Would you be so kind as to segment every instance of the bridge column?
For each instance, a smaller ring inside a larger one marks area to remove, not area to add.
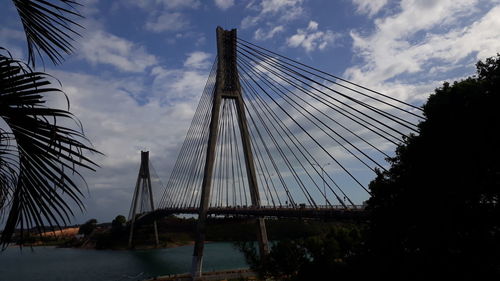
[[[152,188],[150,175],[149,170],[149,151],[141,151],[141,163],[133,197],[131,208],[129,213],[130,227],[129,239],[128,244],[130,249],[133,245],[133,234],[135,221],[138,210],[139,212],[142,208],[138,205],[143,203],[143,199],[142,201],[143,196],[148,196],[151,211],[154,211],[154,206]],[[159,240],[156,220],[154,220],[153,223],[155,239],[155,244],[157,248],[159,245]]]
[[[260,207],[261,203],[257,182],[253,156],[250,140],[243,100],[239,83],[237,80],[237,88],[238,94],[236,106],[239,126],[242,141],[248,179],[250,190],[251,201],[253,206]],[[261,217],[257,219],[258,232],[259,252],[262,258],[269,253],[269,250],[266,227],[264,218]]]
[[[216,93],[213,103],[211,117],[209,137],[207,149],[207,154],[205,163],[200,206],[198,217],[198,221],[196,233],[196,237],[192,261],[192,268],[191,272],[193,278],[201,277],[202,271],[202,265],[203,253],[206,229],[206,220],[210,197],[212,177],[215,159],[215,153],[217,137],[217,132],[219,117],[221,97]]]
[[[241,91],[236,63],[236,29],[227,31],[218,26],[216,30],[217,36],[217,47],[218,53],[217,72],[215,90],[211,115],[210,128],[206,159],[204,169],[200,207],[198,214],[198,222],[192,264],[192,278],[196,279],[202,276],[202,265],[206,226],[206,220],[209,204],[215,156],[221,99],[235,99],[236,103],[238,123],[240,130],[248,179],[250,187],[251,200],[253,206],[260,207],[260,200],[253,157],[245,112]],[[268,245],[266,228],[264,218],[258,218],[258,235],[260,254],[263,256],[268,253]]]

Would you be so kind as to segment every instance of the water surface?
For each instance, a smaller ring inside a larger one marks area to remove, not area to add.
[[[64,281],[68,280],[75,281],[86,281],[90,280],[101,281],[111,281],[140,280],[153,276],[190,272],[193,246],[176,247],[178,248],[126,251],[98,250],[46,247],[23,248],[21,252],[18,247],[11,247],[0,253],[0,281]],[[241,252],[230,243],[207,243],[205,247],[204,265],[203,270],[208,271],[242,268],[247,268],[248,266]]]

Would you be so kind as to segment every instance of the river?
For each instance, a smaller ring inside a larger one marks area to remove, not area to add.
[[[126,251],[94,250],[67,248],[43,247],[23,248],[22,252],[18,247],[11,247],[0,253],[0,281],[85,281],[129,281],[140,280],[155,276],[189,272],[191,264],[193,246],[183,246],[174,248],[162,249]],[[212,271],[226,269],[247,268],[243,254],[230,243],[214,243],[205,244],[205,251],[203,271]]]

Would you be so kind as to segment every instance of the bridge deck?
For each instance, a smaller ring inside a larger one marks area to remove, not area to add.
[[[341,220],[358,220],[366,219],[367,214],[363,206],[356,206],[353,208],[348,208],[333,206],[327,207],[299,207],[295,208],[289,207],[228,207],[208,208],[208,214],[225,216],[228,215],[246,216],[261,217],[287,217],[310,218],[319,218]],[[150,219],[164,217],[175,214],[190,214],[197,215],[199,212],[199,208],[185,207],[187,208],[165,208],[141,215],[139,219],[143,221],[146,221]]]

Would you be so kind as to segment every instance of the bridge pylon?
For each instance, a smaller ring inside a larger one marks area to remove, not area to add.
[[[154,206],[152,189],[151,180],[149,169],[149,151],[141,151],[141,162],[138,176],[133,197],[129,214],[130,228],[128,245],[131,249],[133,245],[133,240],[134,226],[136,219],[137,215],[146,212],[151,212],[155,210]],[[155,244],[157,248],[159,245],[159,240],[156,220],[153,221],[155,240]]]
[[[221,101],[224,99],[233,99],[236,106],[236,112],[244,157],[250,192],[251,202],[254,207],[261,207],[261,202],[257,183],[257,179],[244,104],[240,85],[236,59],[237,54],[236,47],[237,34],[236,29],[226,30],[218,26],[216,30],[217,40],[217,53],[218,57],[214,98],[212,104],[208,143],[204,169],[200,204],[198,216],[198,222],[192,264],[192,275],[193,279],[201,277],[202,273],[202,264],[206,227],[207,212],[210,204],[210,195],[216,155],[217,134],[220,121],[220,116]],[[265,222],[263,218],[257,219],[259,248],[261,256],[268,254],[268,243]]]

